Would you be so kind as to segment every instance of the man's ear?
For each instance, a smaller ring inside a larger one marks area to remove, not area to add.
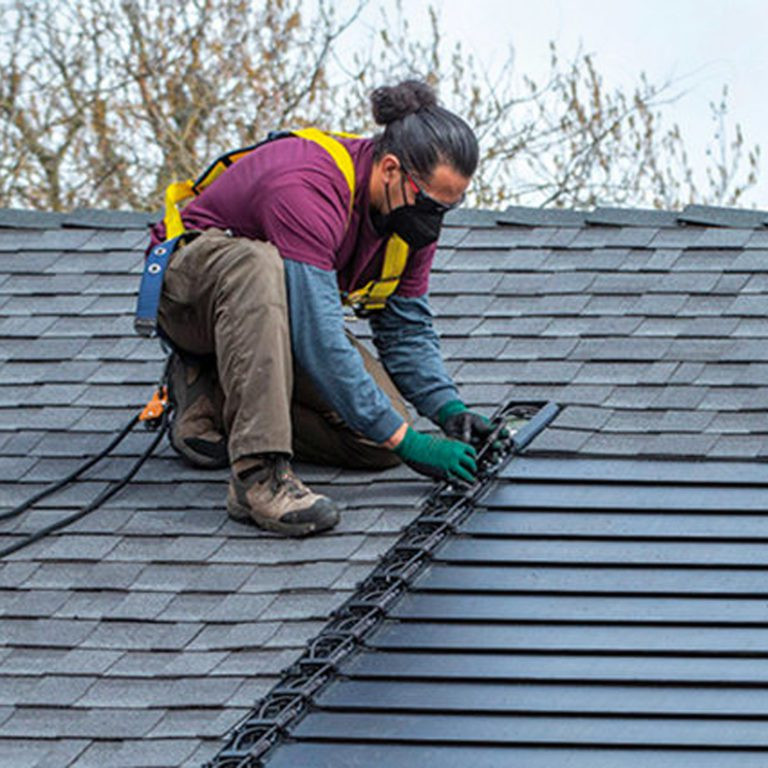
[[[384,182],[394,183],[398,178],[401,165],[399,160],[396,155],[389,153],[383,156],[381,160],[381,171]]]

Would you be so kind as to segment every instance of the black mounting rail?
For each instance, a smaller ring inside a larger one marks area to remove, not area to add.
[[[441,482],[424,503],[422,513],[406,527],[400,538],[382,558],[371,574],[359,584],[354,594],[333,613],[330,622],[309,644],[300,659],[285,670],[279,682],[229,734],[222,749],[202,768],[263,768],[268,754],[288,733],[288,729],[307,711],[310,700],[336,676],[339,663],[360,646],[365,637],[383,620],[394,603],[402,596],[414,579],[428,564],[434,551],[446,537],[455,532],[473,511],[475,502],[487,489],[498,473],[515,455],[521,452],[557,415],[559,407],[556,403],[513,402],[499,409],[492,418],[495,429],[479,452],[478,480],[473,485]],[[501,433],[511,419],[522,419],[526,422],[508,438],[502,438]]]

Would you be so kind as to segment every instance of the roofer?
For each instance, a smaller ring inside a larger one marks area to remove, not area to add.
[[[291,470],[290,458],[354,468],[387,468],[403,462],[429,477],[473,480],[476,470],[475,444],[491,432],[487,421],[466,407],[443,364],[427,298],[428,278],[444,213],[460,204],[478,163],[478,144],[472,129],[459,117],[437,104],[433,90],[423,82],[407,81],[396,86],[377,88],[371,95],[374,119],[385,130],[371,139],[323,133],[314,129],[279,135],[242,155],[181,211],[183,230],[199,234],[173,253],[165,271],[157,315],[159,330],[177,349],[170,363],[169,388],[175,413],[170,435],[172,446],[191,463],[203,467],[233,466],[226,505],[230,516],[288,535],[304,535],[333,527],[338,520],[338,508],[329,498],[310,491]],[[345,329],[344,302],[369,318],[380,362]],[[403,397],[444,430],[449,439],[424,434],[412,428]],[[167,237],[161,222],[153,228],[153,245]]]

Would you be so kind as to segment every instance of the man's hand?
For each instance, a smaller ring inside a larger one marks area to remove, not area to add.
[[[460,479],[470,483],[475,482],[477,470],[477,453],[472,446],[462,442],[426,435],[408,427],[403,438],[393,450],[410,467],[419,473],[438,480],[451,480]]]
[[[484,417],[468,409],[462,401],[454,400],[445,404],[440,410],[437,417],[438,422],[447,436],[470,444],[476,447],[482,446],[494,430],[493,425]],[[498,434],[502,438],[509,437],[509,431],[504,429]]]

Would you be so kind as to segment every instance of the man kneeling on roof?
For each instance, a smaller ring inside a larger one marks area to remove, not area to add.
[[[460,118],[437,104],[434,92],[423,82],[408,81],[372,92],[373,116],[385,130],[371,139],[324,133],[315,129],[279,134],[240,157],[180,212],[184,231],[199,234],[174,252],[166,269],[157,315],[159,330],[176,348],[170,365],[169,388],[175,414],[169,437],[173,446],[188,462],[203,467],[233,466],[226,505],[230,516],[287,535],[305,535],[334,527],[340,515],[331,499],[310,491],[291,470],[290,458],[352,468],[388,468],[402,461],[425,476],[473,481],[477,470],[475,447],[491,432],[487,421],[466,407],[443,363],[427,297],[428,279],[444,214],[461,203],[478,161],[478,144],[472,129]],[[344,304],[369,318],[380,363],[345,327]],[[430,436],[413,429],[402,396],[441,428],[449,439]],[[153,228],[153,246],[168,237],[163,222]]]

